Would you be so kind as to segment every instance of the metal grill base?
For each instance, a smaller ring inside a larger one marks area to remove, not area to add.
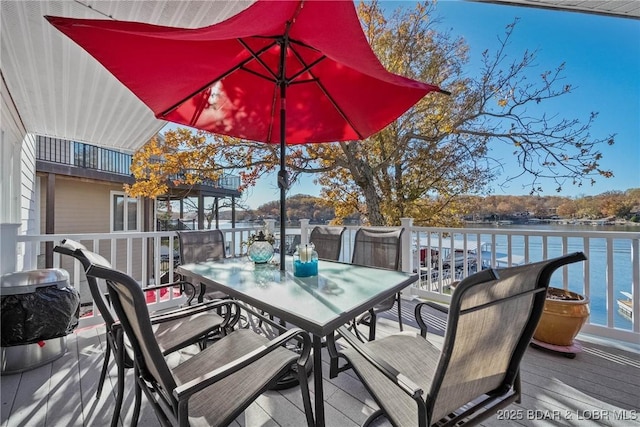
[[[0,375],[6,375],[18,373],[36,368],[51,362],[59,358],[65,354],[67,350],[67,336],[42,341],[41,346],[37,343],[4,347],[0,347]]]

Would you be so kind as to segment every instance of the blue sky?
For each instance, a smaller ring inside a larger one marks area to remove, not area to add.
[[[519,18],[510,51],[515,59],[525,49],[536,50],[540,70],[551,69],[564,62],[566,81],[574,87],[573,93],[545,105],[548,113],[558,112],[566,117],[586,119],[591,112],[600,112],[591,133],[596,138],[603,138],[612,133],[617,133],[615,146],[600,148],[604,155],[601,166],[614,172],[614,178],[597,180],[597,185],[579,187],[565,186],[561,195],[570,196],[598,194],[607,191],[640,187],[640,20],[582,13],[456,1],[441,1],[436,7],[441,20],[439,26],[465,38],[471,49],[471,65],[479,63],[480,53],[486,48],[495,48],[497,35],[502,34],[506,25]],[[495,188],[496,194],[528,194],[515,182],[507,191]],[[543,187],[546,194],[555,194],[553,182]],[[507,160],[511,150],[507,149],[503,157],[499,152],[493,154]],[[508,175],[515,165],[502,174]]]
[[[614,172],[614,178],[598,180],[597,185],[577,187],[566,185],[559,195],[568,196],[593,195],[609,191],[640,187],[640,20],[608,17],[599,15],[462,1],[444,0],[437,4],[438,28],[463,37],[470,47],[470,62],[467,72],[472,75],[479,62],[481,53],[487,48],[494,49],[498,46],[497,37],[503,35],[505,27],[515,19],[520,18],[509,49],[511,59],[518,58],[525,49],[538,50],[539,71],[551,69],[565,61],[566,82],[572,84],[574,92],[546,106],[548,113],[557,112],[565,116],[585,120],[591,112],[600,112],[591,134],[596,138],[603,138],[612,133],[617,134],[615,145],[600,148],[604,155],[601,166]],[[275,176],[263,178],[256,187],[247,191],[246,203],[249,207],[256,208],[264,203],[279,199]],[[308,175],[290,189],[289,195],[302,194],[319,195],[320,188],[313,184],[313,177]],[[495,151],[491,154],[508,162],[502,177],[515,173],[514,165],[509,159],[511,150],[505,147],[504,152]],[[522,188],[522,183],[510,183],[509,189],[494,188],[494,194],[528,194],[528,190]],[[544,194],[557,195],[553,181],[543,184]],[[413,7],[415,2],[389,2],[391,7],[402,6]]]

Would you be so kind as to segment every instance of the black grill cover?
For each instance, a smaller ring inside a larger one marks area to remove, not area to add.
[[[74,287],[60,287],[56,285],[37,287],[34,292],[12,295],[2,295],[1,300],[1,346],[9,346],[36,343],[40,341],[61,337],[70,333],[78,326],[80,295]]]

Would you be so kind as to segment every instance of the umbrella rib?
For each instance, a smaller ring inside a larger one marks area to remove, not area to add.
[[[273,140],[272,139],[273,126],[274,122],[274,118],[276,111],[276,103],[278,87],[276,84],[274,87],[274,93],[272,97],[271,114],[271,118],[269,121],[269,126],[267,136],[267,141],[268,143]]]
[[[299,81],[288,82],[288,85],[295,85],[309,83],[317,82],[320,79],[316,78],[309,78],[311,79],[297,80]]]
[[[240,69],[244,71],[254,75],[258,77],[262,78],[270,82],[275,83],[278,81],[274,78],[273,79],[268,76],[265,75],[258,72],[244,67],[240,67]]]
[[[359,137],[359,139],[365,139],[361,132],[357,129],[353,123],[331,95],[328,92],[322,83],[317,79],[317,84],[320,89],[325,95],[340,115],[349,125],[356,133]],[[313,71],[309,71],[312,75],[313,75]],[[314,76],[315,80],[317,77]]]
[[[255,53],[247,44],[244,40],[238,39],[239,43],[247,50],[254,59],[266,69],[268,73],[270,73],[276,83],[279,77],[273,71],[259,56],[259,54]],[[270,44],[269,47],[270,48],[278,44],[278,40],[276,39],[273,44]],[[261,76],[258,72],[254,72],[254,74]],[[264,52],[264,49],[260,51],[260,54]]]
[[[207,97],[201,97],[200,101],[197,106],[196,110],[193,115],[189,124],[191,127],[195,127],[195,125],[206,107],[206,102],[208,102],[208,94]],[[205,90],[209,92],[210,95],[211,89],[209,88]]]
[[[265,75],[253,70],[248,69],[243,66],[240,68],[243,70],[266,80],[271,81],[276,84],[274,91],[277,91],[279,79],[281,78],[258,56],[267,50],[263,49],[258,52],[254,52],[243,39],[238,39],[239,42],[252,57],[254,59],[272,76],[272,79]],[[274,116],[276,109],[276,94],[274,93],[271,110],[271,119],[269,122],[269,128],[267,134],[267,141],[271,141],[271,139],[273,128]],[[269,49],[277,44],[283,38],[275,38],[273,43],[269,45]]]
[[[270,73],[273,78],[273,81],[277,82],[280,76],[276,75],[273,71],[259,56],[265,51],[255,52],[241,39],[237,39],[242,45],[253,57],[259,63]],[[289,78],[285,76],[281,76],[286,82],[288,84],[292,83],[295,79],[326,58],[326,55],[323,56],[317,59],[307,66],[302,60],[303,69]],[[301,42],[290,39],[288,45],[291,50],[295,52],[291,45],[296,44],[316,51],[318,50]],[[269,78],[255,71],[248,69],[242,66],[240,68],[255,75],[269,80]],[[275,45],[281,37],[275,39],[274,43],[269,46],[269,48]],[[300,56],[296,53],[296,57],[300,60]]]
[[[292,47],[289,48],[293,53],[304,66],[313,78],[317,85],[333,106],[341,117],[344,119],[355,132],[358,135],[359,139],[364,139],[364,137],[360,131],[355,127],[353,123],[331,95],[329,93],[324,86],[320,80],[313,72],[296,50]],[[316,60],[313,65],[317,62]]]
[[[184,102],[189,99],[195,96],[209,87],[214,83],[223,79],[238,69],[243,68],[246,64],[255,59],[254,52],[248,50],[253,56],[242,61],[219,76],[211,80],[206,84],[195,91],[186,97],[165,110],[155,116],[158,118],[162,118],[180,106]],[[255,54],[259,55],[273,47],[276,43],[274,42],[256,52]]]
[[[301,75],[306,72],[309,71],[316,65],[327,57],[324,55],[317,59],[307,66],[298,55],[293,48],[290,48],[298,58],[303,65],[304,65],[303,69],[298,72],[288,79],[287,80],[288,83],[293,83],[294,80]],[[315,77],[314,79],[306,80],[307,81],[312,81],[317,80]]]

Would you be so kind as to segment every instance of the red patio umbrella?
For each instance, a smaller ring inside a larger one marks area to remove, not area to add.
[[[288,180],[285,165],[285,145],[363,139],[384,128],[428,93],[434,91],[444,92],[440,88],[390,73],[383,67],[366,40],[352,1],[297,0],[293,1],[258,1],[240,13],[218,24],[196,29],[175,28],[133,22],[46,17],[50,23],[72,39],[100,62],[119,80],[151,108],[157,118],[212,132],[260,142],[280,144],[280,170],[278,176],[281,200],[280,265],[284,269],[284,248],[286,215],[285,200]]]

